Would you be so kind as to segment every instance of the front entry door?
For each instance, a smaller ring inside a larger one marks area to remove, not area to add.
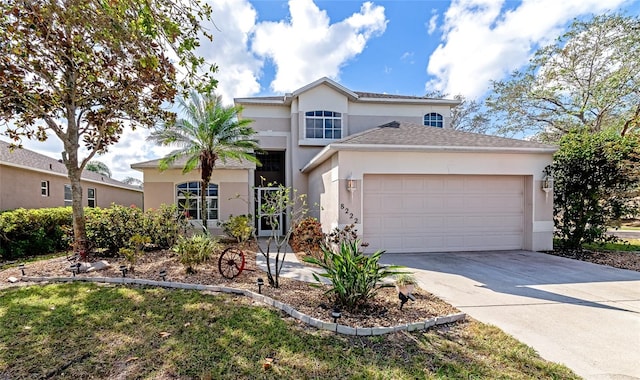
[[[274,192],[279,189],[276,187],[257,187],[256,190],[256,211],[258,218],[258,228],[257,230],[258,236],[272,236],[273,228],[268,217],[266,217],[262,207],[270,192]],[[283,226],[283,218],[282,214],[277,216],[277,221],[278,227],[277,235],[281,235]]]

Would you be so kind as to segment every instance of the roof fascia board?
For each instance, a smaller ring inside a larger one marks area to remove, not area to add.
[[[441,146],[419,145],[397,145],[375,144],[359,144],[337,143],[332,145],[335,150],[356,151],[374,150],[381,151],[414,151],[437,152],[463,152],[500,153],[534,153],[541,154],[554,153],[559,149],[556,147],[547,148],[523,147],[491,147],[459,146]]]

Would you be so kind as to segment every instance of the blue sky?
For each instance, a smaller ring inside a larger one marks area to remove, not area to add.
[[[214,42],[204,41],[198,53],[218,65],[219,94],[229,103],[235,98],[288,93],[326,75],[352,90],[411,95],[423,95],[429,91],[439,90],[451,95],[462,94],[470,98],[481,98],[487,94],[491,80],[502,80],[508,73],[525,65],[536,49],[549,43],[565,31],[571,20],[612,11],[622,11],[632,15],[640,14],[640,0],[381,0],[375,1],[342,0],[209,0],[214,10],[212,22],[204,25],[214,33]],[[119,144],[111,148],[108,154],[94,158],[107,163],[118,180],[130,176],[141,178],[141,173],[130,170],[129,164],[161,157],[172,149],[157,147],[145,141],[148,130],[126,131]],[[60,157],[62,146],[54,136],[44,143],[24,141],[25,147],[56,158]]]

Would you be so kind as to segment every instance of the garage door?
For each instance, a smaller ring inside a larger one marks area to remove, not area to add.
[[[374,249],[384,249],[390,252],[421,252],[499,250],[519,249],[523,248],[524,212],[524,178],[520,176],[472,176],[450,175],[364,175],[363,231],[364,239]]]

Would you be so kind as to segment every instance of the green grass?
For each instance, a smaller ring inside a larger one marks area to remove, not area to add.
[[[640,239],[625,239],[621,242],[611,242],[601,243],[585,244],[584,248],[587,249],[597,251],[618,251],[633,252],[635,251],[640,252]]]
[[[251,305],[247,299],[223,295],[216,296],[187,291],[74,283],[5,289],[0,292],[0,378],[20,379],[51,377],[66,379],[86,378],[89,374],[94,378],[202,378],[207,379],[236,378],[247,379],[262,378],[285,379],[319,378],[384,379],[447,378],[560,379],[577,377],[565,367],[544,361],[531,349],[495,328],[474,321],[420,333],[403,333],[374,337],[348,337],[304,327],[270,308]],[[265,371],[263,364],[268,356],[274,359],[273,367]]]

